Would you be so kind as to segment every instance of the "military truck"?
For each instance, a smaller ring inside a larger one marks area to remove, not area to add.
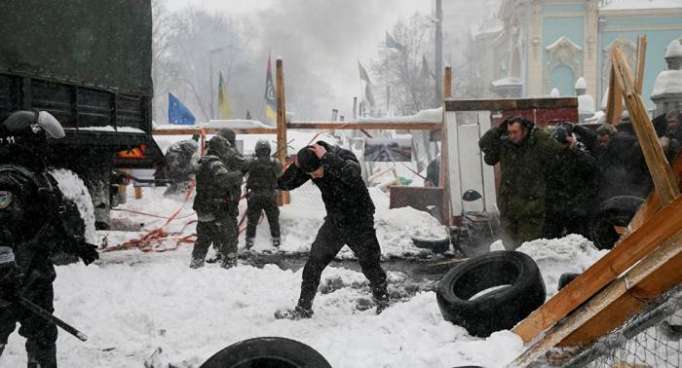
[[[151,135],[152,124],[151,101],[153,95],[151,74],[152,58],[152,17],[150,0],[109,0],[105,1],[77,0],[44,1],[39,0],[2,0],[0,4],[0,122],[17,110],[44,110],[54,115],[65,128],[66,138],[49,142],[48,164],[73,170],[86,182],[95,205],[98,228],[108,228],[113,173],[117,168],[128,167],[151,168],[163,158]]]

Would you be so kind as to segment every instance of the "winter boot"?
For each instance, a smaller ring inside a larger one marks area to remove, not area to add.
[[[212,264],[215,263],[221,263],[222,259],[223,261],[224,256],[223,254],[218,252],[219,253],[216,253],[215,257],[206,260],[206,263]]]
[[[254,244],[254,238],[246,238],[245,241],[245,246],[246,250],[251,250],[253,248]]]
[[[385,298],[380,300],[375,300],[376,308],[375,312],[378,316],[380,314],[391,305],[388,298]]]
[[[279,237],[274,237],[276,238],[272,238],[272,244],[274,248],[279,248],[281,244],[281,241]]]
[[[194,258],[191,260],[190,267],[192,269],[196,269],[200,268],[204,266],[204,260],[199,258]]]
[[[225,269],[229,269],[237,266],[237,255],[232,253],[230,253],[225,257],[221,266],[221,267]]]
[[[276,311],[274,315],[276,319],[286,319],[293,320],[308,319],[312,317],[313,313],[312,309],[307,309],[301,306],[297,306],[293,309],[285,309]]]

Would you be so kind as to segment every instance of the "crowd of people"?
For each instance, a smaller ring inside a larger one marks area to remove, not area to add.
[[[348,245],[357,255],[362,271],[369,280],[376,305],[378,314],[388,305],[386,275],[380,265],[381,252],[374,228],[374,205],[362,177],[360,165],[356,156],[350,151],[321,141],[299,150],[293,163],[289,164],[284,171],[281,164],[271,157],[271,147],[267,141],[259,141],[255,148],[255,158],[246,160],[236,149],[234,131],[224,129],[208,141],[206,154],[199,160],[196,176],[196,195],[193,207],[198,215],[197,240],[193,249],[190,268],[203,267],[209,247],[213,245],[216,251],[216,258],[208,262],[220,262],[223,268],[232,268],[237,264],[238,250],[238,204],[242,197],[241,184],[246,176],[247,220],[245,250],[253,248],[257,225],[264,211],[269,223],[273,247],[280,247],[279,211],[277,201],[277,190],[294,190],[310,180],[320,190],[327,214],[314,242],[311,247],[310,255],[304,267],[300,299],[294,308],[276,312],[276,317],[292,319],[309,318],[313,315],[312,305],[323,271],[344,245]]]
[[[524,242],[540,238],[554,238],[573,233],[580,234],[591,239],[596,236],[593,230],[600,214],[600,205],[616,197],[638,198],[643,201],[652,189],[652,181],[632,124],[626,115],[618,125],[603,124],[595,130],[585,125],[569,123],[560,123],[546,129],[535,126],[532,122],[522,117],[512,117],[505,120],[498,126],[491,129],[480,138],[479,145],[487,164],[500,166],[500,180],[498,192],[498,206],[501,218],[503,243],[507,249],[516,249]],[[653,120],[655,129],[668,160],[672,160],[678,152],[682,135],[680,124],[682,115],[678,112],[662,114]]]

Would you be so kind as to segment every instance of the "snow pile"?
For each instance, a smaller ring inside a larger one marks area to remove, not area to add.
[[[656,79],[653,90],[651,94],[651,98],[661,97],[668,94],[682,94],[682,70],[666,70],[659,73]]]
[[[594,246],[592,242],[582,236],[573,234],[559,239],[540,239],[525,243],[516,250],[527,254],[535,260],[541,270],[548,296],[554,295],[557,291],[560,276],[565,273],[581,273],[588,268],[609,251],[604,250],[600,251]]]
[[[72,171],[65,169],[50,170],[50,175],[56,180],[59,188],[65,198],[75,203],[77,207],[85,225],[85,230],[84,237],[87,242],[91,244],[99,244],[95,228],[95,219],[94,208],[92,200],[88,190],[83,181]]]
[[[480,339],[469,336],[464,329],[444,321],[438,309],[435,294],[431,292],[420,293],[407,302],[395,304],[377,317],[372,310],[361,311],[357,309],[358,300],[370,297],[367,288],[345,288],[318,295],[315,302],[315,315],[311,320],[295,321],[277,321],[272,314],[279,308],[293,306],[299,294],[301,272],[283,271],[271,265],[261,269],[245,266],[225,271],[214,265],[194,271],[187,267],[188,251],[177,253],[165,253],[156,263],[139,264],[132,258],[127,263],[112,263],[120,254],[105,253],[98,264],[86,268],[79,264],[59,267],[55,286],[56,314],[84,331],[91,339],[84,344],[60,331],[59,364],[66,367],[138,367],[160,347],[163,355],[158,360],[172,363],[176,367],[195,367],[226,346],[245,339],[262,336],[281,336],[299,340],[315,348],[336,368],[393,367],[448,367],[473,364],[494,367],[502,366],[513,359],[522,349],[521,339],[510,332],[497,332],[487,339]],[[13,334],[0,361],[1,366],[16,367],[25,366],[24,340],[17,334]],[[360,279],[358,272],[328,268],[322,278]]]

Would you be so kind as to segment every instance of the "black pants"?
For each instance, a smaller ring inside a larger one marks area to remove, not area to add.
[[[28,367],[57,368],[56,353],[57,327],[53,324],[15,304],[0,309],[0,344],[6,344],[10,335],[16,329],[16,324],[20,322],[19,334],[27,339],[25,345],[28,357]],[[54,298],[52,280],[37,280],[30,285],[24,293],[26,298],[42,308],[50,312],[54,311],[53,302]]]
[[[270,192],[263,193],[251,193],[248,199],[247,222],[246,238],[254,238],[256,234],[256,229],[262,212],[265,212],[270,227],[270,231],[272,238],[280,238],[279,211],[276,198],[276,193]]]
[[[237,253],[237,227],[236,220],[230,217],[226,217],[207,222],[198,222],[197,227],[197,238],[192,253],[192,259],[204,259],[212,243],[217,252],[224,255],[233,254],[235,257]]]
[[[544,227],[544,237],[550,239],[559,238],[569,234],[578,234],[588,238],[589,236],[589,229],[590,219],[588,215],[579,211],[550,211],[547,215]]]
[[[342,247],[347,244],[357,257],[364,275],[370,282],[370,286],[375,299],[384,301],[388,299],[387,292],[386,275],[380,264],[381,251],[372,222],[346,228],[338,227],[327,218],[319,230],[316,238],[312,245],[309,258],[304,267],[300,298],[297,305],[310,310],[319,285],[322,272],[333,260]]]

